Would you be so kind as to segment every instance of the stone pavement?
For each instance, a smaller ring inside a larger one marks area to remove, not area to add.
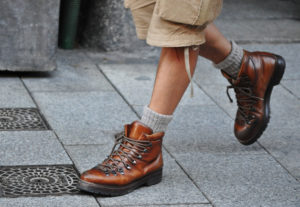
[[[165,164],[163,182],[155,186],[141,188],[128,195],[112,198],[93,196],[80,193],[29,197],[23,196],[14,198],[4,197],[0,198],[0,207],[15,206],[150,206],[253,206],[300,206],[300,144],[299,140],[300,106],[299,95],[300,73],[297,67],[300,61],[295,55],[300,48],[300,44],[254,44],[242,46],[248,49],[268,50],[283,55],[287,61],[287,69],[282,83],[274,89],[272,100],[272,118],[268,128],[259,142],[247,147],[239,144],[232,133],[233,119],[236,108],[235,104],[230,104],[225,94],[226,80],[213,68],[211,63],[203,59],[199,60],[195,77],[196,86],[194,98],[190,98],[188,90],[175,113],[175,117],[164,140],[164,154]],[[134,61],[132,54],[120,56],[119,61],[111,60],[108,54],[83,50],[65,51],[60,50],[58,54],[58,70],[51,73],[3,74],[1,81],[0,108],[37,108],[50,127],[48,130],[22,130],[22,126],[17,129],[0,131],[0,166],[24,166],[73,165],[80,172],[97,164],[108,154],[113,143],[113,135],[122,129],[122,125],[137,119],[141,114],[143,105],[148,103],[155,76],[157,57],[146,61]],[[16,119],[11,123],[19,123],[27,119]],[[5,122],[3,114],[0,119]]]
[[[63,207],[133,206],[216,207],[300,207],[300,83],[299,28],[298,13],[293,10],[286,10],[282,5],[291,7],[293,1],[278,1],[280,5],[266,11],[247,3],[244,9],[250,9],[254,12],[245,19],[257,21],[246,27],[246,22],[239,33],[232,31],[233,24],[221,29],[226,35],[239,41],[248,50],[265,50],[281,54],[287,60],[287,69],[281,84],[274,89],[271,101],[272,117],[267,129],[259,141],[251,146],[244,146],[238,143],[233,134],[233,120],[236,109],[236,103],[231,104],[225,93],[227,82],[208,60],[200,58],[195,75],[195,98],[189,98],[189,88],[177,110],[164,140],[164,157],[165,163],[163,181],[158,185],[141,188],[128,195],[113,198],[89,195],[73,190],[77,181],[74,175],[101,162],[110,151],[113,144],[114,134],[122,129],[123,125],[139,118],[143,107],[149,101],[154,80],[159,51],[153,50],[125,54],[121,52],[101,53],[88,50],[58,51],[58,68],[55,72],[39,73],[2,73],[0,80],[0,207]],[[267,36],[265,31],[264,39],[261,43],[256,42],[259,31],[252,33],[251,25],[257,25],[261,21],[275,21],[271,31],[278,29],[279,33]],[[289,32],[283,33],[280,29],[286,21]],[[236,17],[230,14],[228,18],[233,21]],[[264,4],[272,5],[270,0],[266,0]],[[235,8],[231,4],[223,9]]]

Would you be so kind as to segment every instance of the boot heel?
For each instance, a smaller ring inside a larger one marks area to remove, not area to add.
[[[162,178],[162,169],[158,171],[157,171],[150,175],[149,176],[148,180],[146,181],[145,185],[149,186],[157,184],[161,182]]]
[[[285,65],[285,60],[280,56],[276,56],[277,59],[276,60],[275,72],[272,79],[272,84],[274,85],[278,85],[280,82],[283,76],[285,69],[286,63]]]

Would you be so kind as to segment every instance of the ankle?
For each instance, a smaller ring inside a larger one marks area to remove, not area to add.
[[[153,133],[160,132],[165,132],[167,129],[168,125],[172,119],[174,117],[171,115],[166,115],[158,113],[154,111],[147,106],[145,106],[144,109],[142,117],[140,121],[144,124],[149,127],[153,130]]]

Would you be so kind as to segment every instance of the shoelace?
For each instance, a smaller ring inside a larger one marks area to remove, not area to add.
[[[255,118],[255,116],[254,115],[250,115],[249,112],[250,111],[254,112],[254,104],[256,104],[258,100],[264,100],[264,99],[253,95],[253,89],[252,91],[253,86],[248,76],[242,76],[240,77],[239,78],[239,82],[242,84],[236,85],[232,84],[228,86],[226,92],[229,99],[231,103],[233,102],[232,98],[231,98],[229,93],[229,89],[234,89],[236,96],[237,101],[238,109],[244,121],[249,124],[251,120]]]
[[[194,95],[193,82],[193,78],[191,74],[191,71],[189,58],[190,54],[189,56],[189,47],[185,47],[184,50],[185,67],[185,68],[187,72],[187,74],[191,84],[191,91],[190,96],[193,97]]]
[[[142,154],[141,156],[140,152],[144,152],[144,153],[148,151],[147,147],[151,147],[152,145],[153,144],[149,141],[141,140],[135,140],[125,136],[124,132],[122,133],[118,133],[115,138],[115,143],[109,156],[104,160],[102,164],[98,165],[94,168],[102,170],[107,176],[111,173],[115,175],[116,175],[117,171],[121,174],[125,174],[124,173],[123,167],[119,167],[118,163],[122,163],[125,168],[129,170],[131,169],[131,166],[124,160],[126,159],[133,165],[137,164],[136,163],[135,159],[142,159]],[[128,151],[124,150],[127,149]],[[119,146],[118,148],[116,147]]]
[[[194,97],[193,78],[193,77],[191,73],[190,60],[189,61],[190,54],[189,49],[191,48],[192,50],[196,50],[200,47],[196,45],[195,46],[185,47],[184,49],[184,53],[185,67],[187,74],[191,84],[191,90],[190,97]]]

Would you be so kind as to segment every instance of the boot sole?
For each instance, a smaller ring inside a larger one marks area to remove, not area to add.
[[[149,186],[157,184],[161,182],[162,178],[162,169],[160,169],[145,176],[129,184],[122,186],[105,185],[87,182],[83,180],[79,180],[78,187],[80,190],[94,194],[105,196],[119,196],[124,195],[131,192],[136,189],[142,186]]]
[[[283,76],[285,70],[285,66],[286,66],[284,58],[278,55],[276,55],[276,60],[274,72],[267,89],[265,95],[264,99],[265,111],[263,119],[263,123],[260,128],[254,136],[247,140],[239,140],[241,144],[246,145],[250,145],[254,143],[258,140],[265,130],[267,128],[270,118],[271,111],[270,106],[270,100],[273,87],[279,84]]]

